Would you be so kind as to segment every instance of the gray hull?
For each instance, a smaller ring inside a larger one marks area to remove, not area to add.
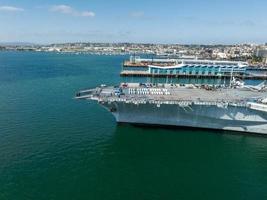
[[[252,133],[267,134],[267,114],[266,112],[254,110],[246,107],[237,107],[235,106],[219,107],[215,105],[196,105],[184,106],[169,104],[162,104],[160,105],[147,103],[145,104],[137,104],[121,102],[113,102],[107,103],[101,104],[110,111],[115,117],[117,122],[129,123],[159,125],[180,126],[202,128],[216,129],[238,131]]]

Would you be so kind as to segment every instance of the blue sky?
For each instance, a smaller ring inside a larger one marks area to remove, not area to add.
[[[163,0],[71,0],[0,0],[0,42],[26,42],[43,43],[66,42],[123,42],[166,43],[186,43],[209,44],[222,43],[226,44],[235,43],[263,43],[267,42],[267,0]]]

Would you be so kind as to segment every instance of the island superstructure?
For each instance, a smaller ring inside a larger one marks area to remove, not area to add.
[[[233,80],[229,86],[220,85],[216,86],[210,85],[159,84],[155,85],[149,83],[145,84],[131,83],[123,83],[116,87],[102,85],[93,89],[79,91],[76,96],[77,99],[94,100],[113,114],[117,122],[152,125],[160,125],[175,126],[190,127],[214,129],[238,131],[252,133],[267,134],[267,89],[264,82],[257,86],[244,85],[241,81]]]

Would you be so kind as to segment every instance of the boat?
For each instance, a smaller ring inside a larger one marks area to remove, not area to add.
[[[264,83],[254,86],[246,85],[234,78],[228,86],[222,85],[171,84],[153,84],[149,83],[145,84],[135,83],[122,83],[118,86],[108,86],[104,85],[91,89],[79,91],[76,95],[75,99],[91,100],[95,101],[111,113],[115,118],[118,123],[125,123],[151,125],[186,127],[236,131],[250,133],[267,134],[267,87]]]

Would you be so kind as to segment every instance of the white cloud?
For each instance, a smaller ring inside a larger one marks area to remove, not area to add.
[[[0,11],[14,12],[23,11],[25,10],[22,8],[10,6],[0,6]]]
[[[74,13],[74,9],[73,11],[72,7],[65,5],[54,5],[56,6],[52,6],[50,10],[54,12],[58,12],[67,14],[71,14]]]
[[[55,12],[57,12],[65,14],[69,14],[75,16],[90,17],[94,17],[95,15],[95,13],[91,11],[80,11],[76,10],[70,6],[66,5],[55,5],[50,8],[50,11]]]
[[[90,11],[85,11],[81,13],[81,16],[88,17],[94,17],[95,15],[95,13]]]

